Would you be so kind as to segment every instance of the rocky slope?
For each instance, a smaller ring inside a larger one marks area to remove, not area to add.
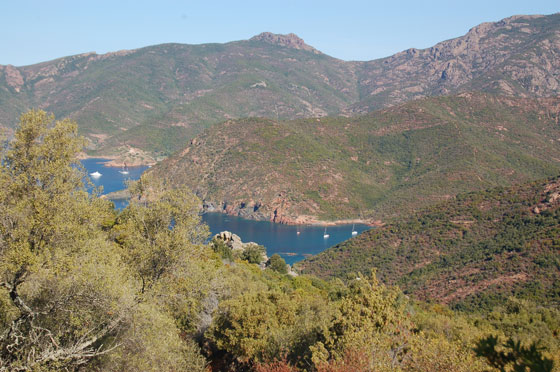
[[[423,99],[358,117],[309,119],[279,122],[266,119],[231,120],[211,128],[195,138],[181,151],[151,169],[156,174],[172,184],[186,184],[204,200],[205,208],[250,218],[286,223],[304,223],[361,217],[373,221],[409,212],[426,205],[449,198],[458,193],[553,175],[560,173],[560,99],[527,99],[469,93],[456,96]]]
[[[389,105],[420,97],[453,93],[458,91],[473,90],[520,96],[524,97],[557,95],[560,87],[560,13],[549,16],[514,16],[495,23],[484,23],[471,29],[465,36],[442,42],[428,49],[420,50],[412,48],[384,59],[364,63],[359,70],[360,102],[350,108],[351,111],[367,112],[380,106]]]
[[[0,66],[0,125],[9,128],[14,126],[20,113],[30,107],[40,107],[53,112],[59,117],[73,117],[79,122],[81,131],[91,140],[90,152],[105,155],[125,155],[130,163],[138,159],[168,155],[206,127],[232,118],[255,117],[289,119],[339,114],[350,115],[367,112],[422,97],[476,90],[523,97],[541,97],[557,95],[560,91],[560,14],[545,16],[516,16],[494,23],[486,23],[473,28],[464,36],[443,42],[424,50],[410,49],[387,58],[366,62],[345,62],[320,53],[295,35],[260,34],[249,40],[220,44],[186,45],[168,44],[99,55],[92,52],[25,67]]]
[[[558,306],[560,302],[560,178],[555,177],[548,180],[460,195],[454,199],[429,208],[419,213],[395,220],[383,227],[370,230],[300,263],[299,268],[305,273],[311,273],[324,277],[335,276],[343,278],[375,269],[378,276],[385,282],[399,285],[405,292],[424,300],[433,300],[452,305],[460,309],[479,310],[489,308],[512,295]]]

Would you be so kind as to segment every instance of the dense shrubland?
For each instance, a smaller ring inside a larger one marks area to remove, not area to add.
[[[507,354],[488,347],[488,336],[516,339],[526,348],[538,340],[545,349],[539,357],[551,358],[558,350],[560,316],[557,310],[542,308],[526,301],[512,299],[504,307],[484,316],[453,313],[444,306],[413,302],[398,289],[378,283],[375,274],[364,276],[357,274],[347,280],[326,281],[307,275],[294,277],[285,274],[285,264],[273,255],[267,270],[253,264],[262,252],[258,249],[236,259],[224,248],[207,245],[208,230],[198,216],[199,201],[187,189],[169,188],[160,181],[146,177],[131,185],[131,204],[122,211],[115,211],[111,203],[86,190],[87,180],[75,157],[84,142],[76,134],[76,125],[66,120],[58,122],[39,110],[22,115],[20,127],[2,155],[0,179],[0,371],[320,371],[481,371],[491,367],[486,363]],[[485,358],[476,357],[475,346]]]

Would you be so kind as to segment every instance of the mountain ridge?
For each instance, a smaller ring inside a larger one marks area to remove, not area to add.
[[[90,155],[129,156],[129,161],[162,158],[182,148],[183,144],[207,127],[230,119],[248,117],[267,117],[275,119],[290,119],[336,115],[348,116],[365,113],[427,96],[459,93],[463,91],[479,91],[523,97],[556,96],[560,91],[560,14],[544,16],[516,16],[474,27],[464,36],[444,41],[426,49],[409,49],[385,58],[369,61],[343,61],[319,52],[295,35],[259,34],[248,40],[235,41],[224,44],[165,44],[102,54],[86,53],[23,67],[0,66],[0,125],[8,129],[13,127],[20,113],[31,107],[38,107],[52,112],[58,117],[71,117],[79,122],[81,132],[90,140],[89,151]],[[138,154],[135,159],[130,158],[129,153]]]
[[[560,171],[560,153],[557,144],[560,134],[560,102],[558,98],[536,99],[515,98],[476,93],[464,93],[460,95],[426,98],[355,117],[334,117],[285,121],[257,118],[232,120],[212,127],[190,141],[184,149],[149,170],[173,185],[187,185],[203,200],[205,210],[222,212],[249,218],[285,223],[313,223],[357,218],[376,222],[449,198],[458,193],[553,175]]]

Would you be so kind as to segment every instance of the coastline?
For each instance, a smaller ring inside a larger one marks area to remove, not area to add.
[[[98,158],[103,159],[107,159],[109,160],[102,165],[106,167],[116,168],[120,168],[125,166],[129,167],[152,166],[158,162],[152,158],[134,158],[126,157],[115,155],[89,155],[83,152],[81,152],[76,156],[78,160],[93,159]]]
[[[226,213],[226,211],[208,211],[201,208],[201,215],[204,214],[217,213],[254,221],[266,221],[279,224],[299,226],[320,226],[324,227],[341,225],[360,224],[372,227],[381,227],[386,224],[380,220],[355,218],[353,219],[346,219],[326,221],[314,219],[309,216],[299,216],[287,222],[286,220],[281,221],[276,221],[272,218],[267,219],[265,218],[250,218],[250,216],[242,216]],[[111,200],[125,200],[130,198],[130,193],[125,189],[105,194],[100,197]]]
[[[254,221],[266,221],[283,225],[306,226],[319,226],[323,227],[343,225],[358,224],[366,225],[372,227],[381,227],[386,224],[381,220],[353,218],[355,219],[345,219],[325,221],[326,220],[319,220],[311,216],[303,215],[288,219],[277,220],[273,218],[251,218],[251,215],[243,216],[237,214],[227,213],[227,211],[218,211],[220,210],[209,211],[203,209],[201,214],[212,213],[218,213]]]

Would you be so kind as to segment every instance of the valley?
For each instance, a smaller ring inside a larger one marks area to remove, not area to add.
[[[366,61],[346,61],[329,56],[294,34],[263,32],[245,40],[198,44],[167,43],[105,53],[83,53],[25,66],[0,65],[0,372],[119,372],[505,372],[555,372],[560,370],[560,13],[545,15],[518,15],[474,26],[465,34],[422,49],[410,48],[383,58]],[[120,25],[141,23],[146,32],[185,29],[204,14],[179,10],[156,29],[150,28],[164,7],[160,3],[147,14],[142,2],[120,14],[116,2],[102,19],[110,24],[114,9]],[[58,14],[28,12],[34,23]],[[241,3],[226,15],[239,23]],[[374,22],[373,9],[364,4],[367,24]],[[126,23],[134,12],[147,17],[142,22]],[[228,7],[211,5],[212,20]],[[62,42],[72,29],[65,19]],[[304,11],[306,27],[317,26]],[[95,37],[102,37],[104,29],[96,23]],[[338,17],[328,28],[345,25]],[[421,32],[407,23],[406,32]]]

